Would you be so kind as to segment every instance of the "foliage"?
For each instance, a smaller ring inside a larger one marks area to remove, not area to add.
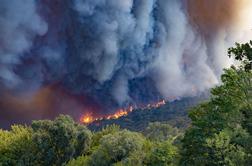
[[[100,143],[101,138],[106,135],[111,134],[113,134],[119,131],[120,131],[120,126],[113,124],[114,125],[109,125],[102,129],[102,130],[95,133],[94,134],[92,138],[92,147],[97,147]]]
[[[155,122],[153,123],[149,123],[148,127],[144,130],[144,135],[149,139],[153,141],[165,141],[169,139],[174,139],[179,135],[179,131],[176,127],[172,127],[172,126],[166,123]]]
[[[206,145],[209,150],[209,154],[216,160],[209,161],[208,165],[209,164],[216,165],[233,165],[235,166],[240,164],[243,165],[245,164],[245,160],[246,156],[245,150],[241,145],[232,143],[233,135],[233,134],[238,131],[230,131],[224,130],[219,133],[214,135],[214,137],[206,139]]]
[[[158,144],[157,140],[152,141],[146,139],[142,134],[125,130],[120,130],[120,127],[115,125],[108,126],[101,131],[94,133],[91,141],[91,132],[87,130],[85,126],[76,124],[70,117],[61,115],[53,121],[46,120],[34,121],[30,128],[22,126],[13,126],[12,131],[0,131],[0,148],[1,156],[0,165],[62,165],[66,164],[68,166],[94,166],[121,165],[125,166],[160,165],[169,165],[174,164],[178,154],[178,150],[171,142],[166,139]],[[150,125],[161,129],[169,129],[168,134],[173,130],[169,125],[165,124],[154,123]],[[146,129],[147,132],[152,130]]]
[[[36,156],[38,161],[40,161],[42,165],[60,165],[63,163],[67,162],[72,158],[84,154],[88,150],[91,143],[91,133],[85,126],[75,123],[69,116],[65,116],[61,115],[53,121],[46,120],[42,121],[36,121],[32,123],[32,128],[34,132],[32,139],[36,146],[37,154]]]
[[[192,127],[188,129],[183,140],[182,155],[181,165],[250,165],[252,160],[251,159],[251,129],[252,117],[251,119],[252,111],[252,74],[250,68],[252,57],[250,46],[252,42],[243,45],[237,44],[236,47],[229,50],[230,57],[234,53],[235,58],[242,61],[242,64],[239,68],[233,67],[224,70],[224,73],[221,78],[223,84],[212,89],[212,96],[210,101],[200,105],[192,110],[189,115],[192,120]]]
[[[0,165],[6,166],[17,165],[32,165],[36,163],[33,157],[34,148],[33,147],[32,136],[32,132],[31,128],[23,126],[17,125],[13,125],[10,131],[6,131],[0,130]]]
[[[172,166],[177,164],[178,156],[178,151],[177,147],[176,147],[169,141],[163,141],[165,142],[155,144],[152,149],[148,158],[146,158],[148,166]]]
[[[90,160],[88,156],[81,156],[76,159],[73,159],[69,161],[66,165],[67,166],[87,166],[88,165],[90,161],[88,160]]]
[[[92,165],[102,166],[109,165],[119,162],[128,158],[133,154],[137,152],[141,152],[143,149],[144,138],[139,134],[134,132],[131,132],[126,130],[122,130],[113,134],[110,134],[105,136],[101,139],[99,148],[93,153],[91,157],[91,161]]]
[[[235,44],[235,47],[229,48],[228,53],[229,57],[234,56],[235,59],[239,61],[243,62],[243,66],[247,71],[252,69],[251,66],[252,68],[252,41],[250,41],[250,42],[242,44],[238,43]]]

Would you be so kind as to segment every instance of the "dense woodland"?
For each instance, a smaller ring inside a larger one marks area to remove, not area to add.
[[[75,122],[68,116],[61,115],[53,121],[48,120],[34,121],[30,126],[14,125],[10,131],[0,130],[0,165],[4,166],[29,165],[40,165],[44,166],[55,165],[80,166],[139,166],[143,165],[150,166],[171,166],[175,165],[188,166],[237,166],[235,165],[245,166],[252,165],[252,74],[251,70],[252,58],[252,42],[244,44],[236,44],[236,47],[229,49],[228,54],[240,62],[240,66],[225,69],[221,78],[222,84],[212,89],[210,99],[196,106],[190,110],[189,115],[191,123],[186,129],[178,127],[162,120],[162,122],[153,122],[146,125],[139,125],[135,131],[125,129],[121,129],[119,125],[109,125],[101,130],[93,132],[86,127]]]

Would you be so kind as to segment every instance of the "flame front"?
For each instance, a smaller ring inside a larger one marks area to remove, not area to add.
[[[125,109],[120,109],[113,114],[101,117],[96,117],[96,118],[92,116],[92,114],[88,113],[90,114],[86,114],[82,116],[81,115],[80,121],[81,123],[86,124],[90,124],[94,122],[95,121],[104,120],[117,119],[121,117],[126,116],[131,112],[133,112],[134,108],[133,106],[131,106]],[[164,100],[162,100],[156,103],[150,104],[149,104],[143,107],[135,107],[135,108],[139,108],[144,110],[145,109],[150,109],[157,108],[161,107],[161,106],[166,104],[166,101]]]
[[[120,117],[125,116],[129,113],[127,111],[121,110],[115,113],[116,114],[109,115],[105,118],[107,119],[118,119]]]

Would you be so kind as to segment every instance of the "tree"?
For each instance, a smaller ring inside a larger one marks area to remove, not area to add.
[[[174,139],[179,135],[179,131],[176,127],[172,127],[172,126],[166,123],[155,122],[153,123],[149,123],[148,127],[145,129],[144,134],[147,138],[153,141],[165,141],[169,139]]]
[[[31,128],[19,125],[16,125],[12,126],[10,131],[8,131],[0,130],[0,165],[6,166],[23,165],[36,165],[36,161],[35,161],[33,156],[34,150],[34,145],[32,141],[32,130]]]
[[[229,57],[235,56],[234,57],[235,59],[239,61],[243,62],[243,66],[246,71],[247,69],[247,71],[252,69],[252,41],[249,42],[244,44],[241,44],[237,43],[236,42],[235,47],[229,48],[228,53]]]
[[[240,165],[245,165],[246,156],[246,152],[244,147],[242,147],[242,143],[240,146],[237,141],[237,143],[232,143],[235,142],[234,137],[238,135],[238,131],[243,133],[246,132],[241,130],[243,129],[239,129],[229,130],[226,129],[216,134],[211,138],[206,139],[206,147],[208,148],[209,154],[213,159],[207,164],[216,165],[235,165],[233,166]]]
[[[40,165],[61,165],[67,162],[71,159],[78,156],[85,154],[89,149],[91,142],[91,138],[92,134],[85,126],[75,123],[69,116],[65,116],[61,115],[53,121],[47,120],[40,121],[36,121],[32,123],[32,128],[34,132],[32,139],[36,147],[36,158],[40,163]]]
[[[177,165],[178,157],[179,155],[177,147],[173,146],[171,141],[168,140],[161,143],[157,143],[153,144],[153,147],[150,153],[146,159],[147,163],[146,165],[151,166],[170,166]]]
[[[88,160],[90,160],[89,156],[81,156],[76,159],[73,159],[69,161],[66,165],[67,166],[88,166],[90,161]]]
[[[133,132],[128,131],[126,130],[122,130],[124,131],[120,131],[113,134],[106,135],[101,139],[100,144],[96,151],[92,154],[91,159],[91,163],[89,164],[96,166],[105,166],[115,164],[122,161],[127,160],[132,155],[137,153],[138,152],[142,152],[143,149],[144,139],[140,134]]]
[[[181,164],[184,165],[236,165],[239,163],[242,165],[251,165],[251,148],[252,114],[252,72],[251,74],[252,51],[251,46],[252,42],[240,45],[236,43],[236,48],[229,48],[229,57],[234,55],[235,59],[242,61],[242,65],[237,68],[233,66],[229,69],[225,69],[221,79],[223,84],[214,88],[211,91],[212,95],[210,101],[198,106],[191,111],[189,115],[192,120],[192,127],[187,131],[183,140],[183,150]]]
[[[252,77],[251,73],[240,69],[230,68],[232,69],[225,70],[225,72],[222,76],[222,80],[223,84],[213,89],[211,100],[207,103],[201,105],[192,110],[189,115],[192,120],[192,126],[186,133],[183,142],[183,147],[184,153],[182,154],[183,158],[182,160],[184,165],[196,165],[200,164],[207,165],[234,165],[237,161],[227,156],[231,156],[225,152],[228,151],[233,154],[238,154],[249,153],[246,148],[246,142],[248,142],[247,132],[250,127],[248,125],[246,114],[251,111],[251,101],[252,97],[249,91],[252,86],[252,82],[249,81]],[[215,145],[220,145],[220,141],[223,143],[222,148]],[[243,161],[248,159],[244,154]],[[244,139],[246,141],[238,141],[237,136],[240,140]],[[226,138],[228,142],[223,142]],[[226,133],[226,131],[231,131],[233,132]],[[237,133],[234,131],[241,131]],[[219,154],[226,154],[224,155],[217,155]]]
[[[98,148],[96,147],[99,146],[100,142],[100,141],[103,137],[104,136],[109,134],[113,134],[120,131],[120,126],[113,124],[114,125],[109,125],[103,128],[102,130],[95,133],[94,134],[92,138],[92,149]]]

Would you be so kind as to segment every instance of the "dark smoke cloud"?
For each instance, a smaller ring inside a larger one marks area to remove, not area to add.
[[[1,24],[0,31],[0,79],[2,84],[3,82],[5,86],[12,88],[19,85],[24,80],[17,75],[13,71],[16,65],[21,63],[20,60],[33,46],[33,40],[36,35],[42,35],[46,33],[47,29],[47,25],[36,12],[36,3],[32,0],[17,1],[17,0],[12,1],[6,0],[1,0],[0,11],[0,26]]]
[[[45,111],[43,115],[39,115],[40,119],[55,114],[50,112],[62,112],[62,105],[68,101],[76,101],[75,96],[84,96],[77,102],[72,102],[70,114],[77,115],[86,111],[95,111],[102,110],[107,112],[129,104],[143,104],[163,98],[168,99],[196,95],[210,88],[219,82],[218,78],[223,68],[231,64],[226,55],[226,49],[236,41],[246,40],[244,33],[248,33],[250,29],[251,2],[247,0],[216,0],[210,1],[204,0],[70,0],[2,0],[0,7],[0,90],[4,93],[0,93],[1,103],[1,116],[11,116],[17,110],[24,112],[28,109],[29,114]],[[31,100],[38,98],[37,94],[47,87],[60,84],[60,90],[50,89],[50,93],[54,94],[52,99],[48,97],[39,97],[39,102],[25,102],[19,98],[30,96]]]

